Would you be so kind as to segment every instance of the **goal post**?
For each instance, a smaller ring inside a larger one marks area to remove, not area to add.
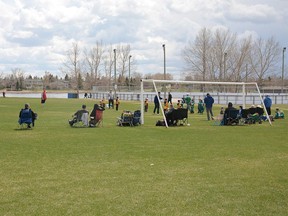
[[[141,92],[140,96],[141,106],[141,114],[142,112],[141,119],[141,124],[144,124],[144,94],[145,92],[144,87],[144,83],[152,83],[154,88],[155,93],[157,96],[159,101],[161,100],[160,99],[158,95],[158,90],[156,84],[184,84],[185,85],[194,84],[217,85],[227,85],[242,86],[242,100],[243,108],[247,107],[246,106],[246,86],[255,86],[260,99],[262,105],[270,125],[272,125],[272,124],[265,106],[264,105],[264,101],[257,83],[255,82],[251,82],[247,83],[243,82],[220,82],[200,81],[186,81],[166,80],[162,80],[146,79],[142,79],[141,82]],[[168,128],[168,125],[166,121],[165,115],[161,102],[160,102],[159,106],[165,122],[166,127]]]

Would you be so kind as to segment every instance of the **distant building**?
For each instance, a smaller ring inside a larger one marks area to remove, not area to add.
[[[27,78],[29,79],[25,79],[24,82],[23,88],[28,90],[41,89],[43,88],[43,80],[41,79],[33,79]]]

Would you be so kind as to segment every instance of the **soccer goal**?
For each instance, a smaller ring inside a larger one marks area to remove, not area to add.
[[[160,84],[163,89],[163,85],[165,90],[165,94],[167,89],[166,86],[176,85],[179,86],[191,86],[195,85],[204,86],[210,86],[214,90],[221,88],[222,90],[226,88],[228,86],[233,86],[240,89],[240,92],[242,100],[242,105],[244,109],[246,106],[246,99],[247,95],[246,90],[249,86],[254,88],[256,93],[256,96],[262,105],[270,125],[272,125],[272,124],[266,109],[264,105],[263,98],[257,83],[255,82],[251,82],[247,83],[243,82],[220,82],[198,81],[186,81],[164,80],[142,79],[141,82],[141,93],[140,97],[141,105],[141,124],[144,124],[144,94],[148,92],[144,90],[147,88],[146,84],[150,85],[151,88],[148,90],[155,92],[155,94],[158,98],[159,102],[161,100],[160,99],[157,93],[162,91],[160,90],[159,92],[159,87],[156,86]],[[160,102],[160,107],[161,113],[165,122],[166,127],[168,128],[168,126],[163,109],[162,105]],[[153,88],[153,90],[150,89]]]

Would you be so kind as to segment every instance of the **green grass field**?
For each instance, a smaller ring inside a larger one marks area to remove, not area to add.
[[[248,215],[269,215],[288,216],[288,123],[287,119],[274,121],[271,127],[268,122],[246,126],[216,126],[203,115],[194,114],[189,116],[189,126],[167,128],[155,126],[156,121],[162,116],[152,115],[153,104],[149,104],[149,111],[145,116],[145,125],[134,127],[116,127],[116,117],[120,116],[121,111],[105,110],[103,128],[71,128],[68,124],[68,119],[84,102],[90,111],[96,101],[80,99],[48,99],[46,106],[41,106],[40,99],[16,98],[0,98],[0,110],[1,114],[0,133],[1,139],[0,150],[1,174],[0,185],[0,215],[54,215],[158,215]],[[32,130],[19,130],[17,123],[19,111],[27,101],[38,114],[36,125]],[[139,109],[139,102],[122,102],[119,109],[134,110]],[[279,107],[288,115],[288,105]],[[215,106],[214,111],[218,114],[219,107]]]

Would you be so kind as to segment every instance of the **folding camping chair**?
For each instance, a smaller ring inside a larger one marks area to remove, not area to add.
[[[117,123],[115,123],[119,126],[133,126],[133,113],[129,111],[122,111],[124,112],[120,115],[122,116],[117,118]]]
[[[215,117],[214,118],[214,125],[220,125],[218,126],[223,125],[223,122],[224,114],[220,114]]]
[[[89,126],[92,127],[97,127],[101,125],[102,127],[103,125],[103,113],[104,109],[102,109],[99,105],[95,110],[95,115],[91,115],[90,116]],[[94,112],[92,113],[94,114]]]
[[[132,122],[133,126],[141,125],[141,111],[140,110],[136,110],[136,112],[135,110],[133,114],[133,118]]]
[[[81,110],[77,112],[73,119],[68,121],[69,125],[72,127],[88,127],[89,125],[89,116],[88,112],[84,112]]]
[[[247,119],[247,123],[252,124],[258,123],[261,124],[262,122],[262,117],[264,113],[264,109],[260,107],[252,107],[254,108],[249,108],[249,113]]]
[[[20,116],[19,121],[18,120],[21,129],[26,128],[31,128],[31,126],[30,126],[33,122],[32,115],[32,111],[29,109],[22,109],[21,112]]]
[[[177,109],[176,116],[177,121],[179,124],[180,125],[187,125],[188,123],[188,109],[180,108],[181,109]]]
[[[235,109],[232,110],[232,109],[228,110],[225,111],[223,121],[224,125],[238,125],[239,123],[239,118],[240,120],[239,114],[239,110]]]
[[[170,112],[166,113],[166,115],[165,115],[168,126],[174,126],[188,124],[188,109],[180,108],[179,109],[175,109]]]

